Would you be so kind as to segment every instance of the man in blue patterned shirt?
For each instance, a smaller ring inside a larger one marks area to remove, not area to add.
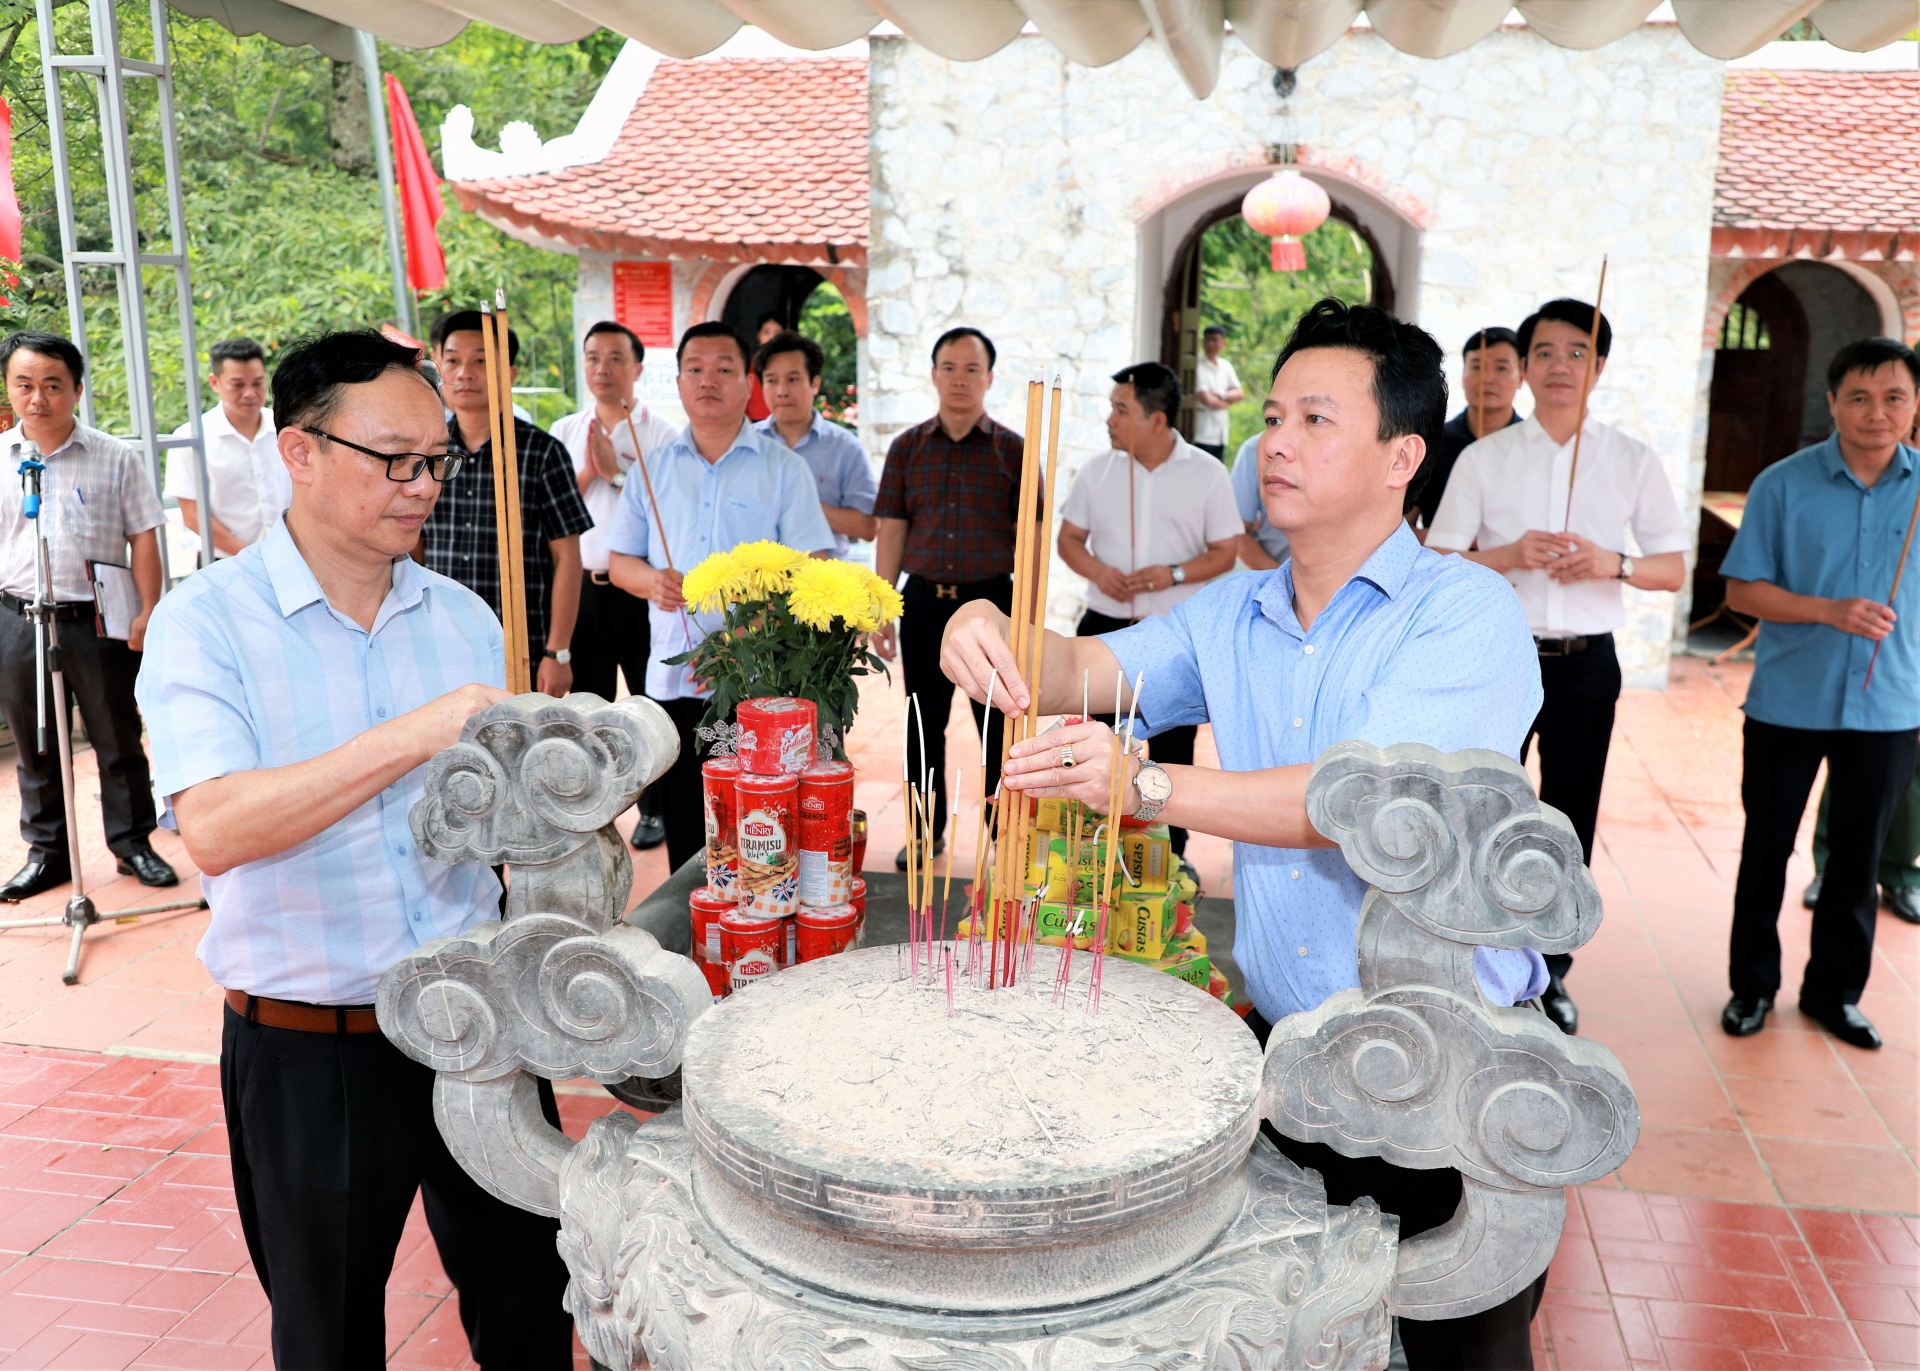
[[[155,788],[202,874],[212,917],[198,954],[227,994],[220,1073],[237,1207],[252,1264],[271,1305],[273,1354],[279,1367],[364,1367],[385,1361],[384,1290],[407,1215],[419,1191],[476,1359],[489,1368],[571,1367],[571,1329],[560,1302],[568,1274],[555,1249],[557,1224],[488,1195],[453,1159],[433,1119],[434,1072],[402,1055],[379,1031],[372,1003],[381,973],[416,947],[496,916],[501,886],[485,865],[429,862],[412,841],[407,814],[423,793],[423,764],[455,741],[471,715],[505,696],[500,623],[477,595],[407,557],[453,466],[440,399],[416,367],[417,353],[367,332],[309,339],[285,352],[272,379],[279,448],[294,484],[291,508],[260,542],[190,578],[154,610],[137,690],[153,744]]]
[[[1264,1043],[1271,1023],[1358,984],[1356,928],[1366,885],[1308,821],[1304,797],[1314,758],[1337,741],[1422,742],[1447,752],[1484,747],[1515,757],[1543,698],[1536,653],[1516,594],[1495,572],[1423,549],[1402,516],[1405,491],[1446,419],[1441,350],[1426,333],[1377,309],[1323,300],[1302,319],[1275,366],[1258,454],[1265,511],[1290,542],[1290,558],[1273,572],[1221,578],[1163,615],[1094,639],[1047,634],[1038,699],[1041,713],[1079,712],[1084,671],[1097,683],[1145,672],[1138,708],[1147,733],[1210,721],[1222,769],[1131,762],[1125,810],[1235,840],[1235,953],[1256,1008],[1248,1022]],[[1295,1162],[1321,1171],[1333,1204],[1370,1194],[1399,1219],[1402,1240],[1450,1220],[1461,1196],[1457,1171],[1410,1170],[1268,1134]],[[1531,1365],[1528,1326],[1544,1280],[1496,1308],[1461,1319],[1401,1323],[1410,1368]],[[1032,795],[1066,795],[1105,807],[1110,766],[1104,725],[1068,725],[1014,746],[1004,784]],[[1007,616],[982,602],[962,607],[946,633],[943,669],[977,701],[996,667],[1007,713],[1023,711],[1029,694],[1006,645]],[[1507,1005],[1538,994],[1548,979],[1539,953],[1527,948],[1476,959],[1488,998]],[[1062,769],[1062,744],[1077,745],[1081,764]]]

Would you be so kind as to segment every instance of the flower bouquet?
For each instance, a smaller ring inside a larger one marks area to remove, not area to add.
[[[885,669],[884,663],[866,648],[866,636],[900,615],[903,601],[893,587],[861,567],[844,562],[814,558],[775,542],[755,541],[707,557],[686,574],[681,591],[690,608],[701,616],[724,612],[726,622],[689,651],[669,660],[713,688],[705,723],[729,720],[740,701],[769,696],[793,696],[815,702],[824,738],[827,726],[834,728],[834,755],[844,757],[844,739],[859,706],[855,678]]]

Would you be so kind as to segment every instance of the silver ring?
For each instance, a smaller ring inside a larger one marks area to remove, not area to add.
[[[1060,769],[1072,769],[1077,764],[1071,743],[1061,745],[1060,752]]]

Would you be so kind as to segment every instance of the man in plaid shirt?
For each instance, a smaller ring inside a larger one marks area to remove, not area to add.
[[[479,311],[458,311],[441,317],[432,328],[433,356],[450,410],[450,451],[470,458],[444,486],[421,535],[427,567],[473,590],[500,614],[500,574],[482,323]],[[516,418],[524,567],[527,590],[528,644],[539,653],[535,689],[559,698],[572,688],[571,641],[577,615],[582,577],[580,535],[594,525],[576,484],[571,459],[564,446],[544,430]],[[509,375],[517,354],[517,336],[509,332]]]
[[[892,584],[907,571],[899,646],[907,693],[917,696],[925,722],[926,758],[935,794],[935,832],[945,832],[947,798],[943,742],[954,688],[939,665],[945,624],[964,603],[983,598],[1010,613],[1023,438],[984,412],[997,354],[992,342],[976,328],[957,327],[942,335],[934,344],[932,378],[940,405],[936,416],[901,433],[890,446],[873,512],[880,520],[875,573]],[[974,704],[976,723],[988,732],[988,792],[998,783],[1002,714]],[[891,625],[876,636],[877,651],[891,659],[896,651]],[[921,767],[919,731],[909,727],[910,771]],[[895,865],[906,870],[904,847]]]

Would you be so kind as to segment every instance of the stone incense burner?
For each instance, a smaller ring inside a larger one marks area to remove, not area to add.
[[[619,919],[631,882],[630,858],[610,823],[676,756],[673,730],[651,701],[521,696],[482,712],[432,765],[414,835],[436,859],[506,862],[514,868],[507,918],[424,946],[382,979],[380,1024],[403,1051],[439,1071],[435,1113],[451,1149],[480,1184],[513,1204],[560,1218],[568,1304],[587,1350],[606,1367],[1056,1370],[1119,1366],[1382,1367],[1392,1315],[1436,1319],[1486,1310],[1527,1286],[1551,1260],[1564,1214],[1564,1189],[1617,1168],[1637,1137],[1637,1106],[1617,1061],[1599,1044],[1564,1037],[1537,1011],[1487,1004],[1471,970],[1475,945],[1571,950],[1593,935],[1601,905],[1565,818],[1536,802],[1519,767],[1499,754],[1343,744],[1322,755],[1308,792],[1311,817],[1373,886],[1358,925],[1361,985],[1275,1027],[1265,1056],[1232,1010],[1176,979],[1109,958],[1099,1013],[1086,1013],[1085,966],[1056,1000],[1051,949],[1040,949],[1029,984],[990,993],[903,976],[895,948],[870,948],[790,969],[715,1006],[696,967]],[[1404,1243],[1371,1200],[1329,1207],[1318,1174],[1292,1166],[1258,1131],[1264,1119],[1287,1135],[1417,1168],[1458,1167],[1465,1193],[1451,1222]],[[545,1125],[532,1078],[587,1076],[638,1099],[679,1068],[684,1098],[644,1125],[624,1110],[595,1121],[578,1144]]]

